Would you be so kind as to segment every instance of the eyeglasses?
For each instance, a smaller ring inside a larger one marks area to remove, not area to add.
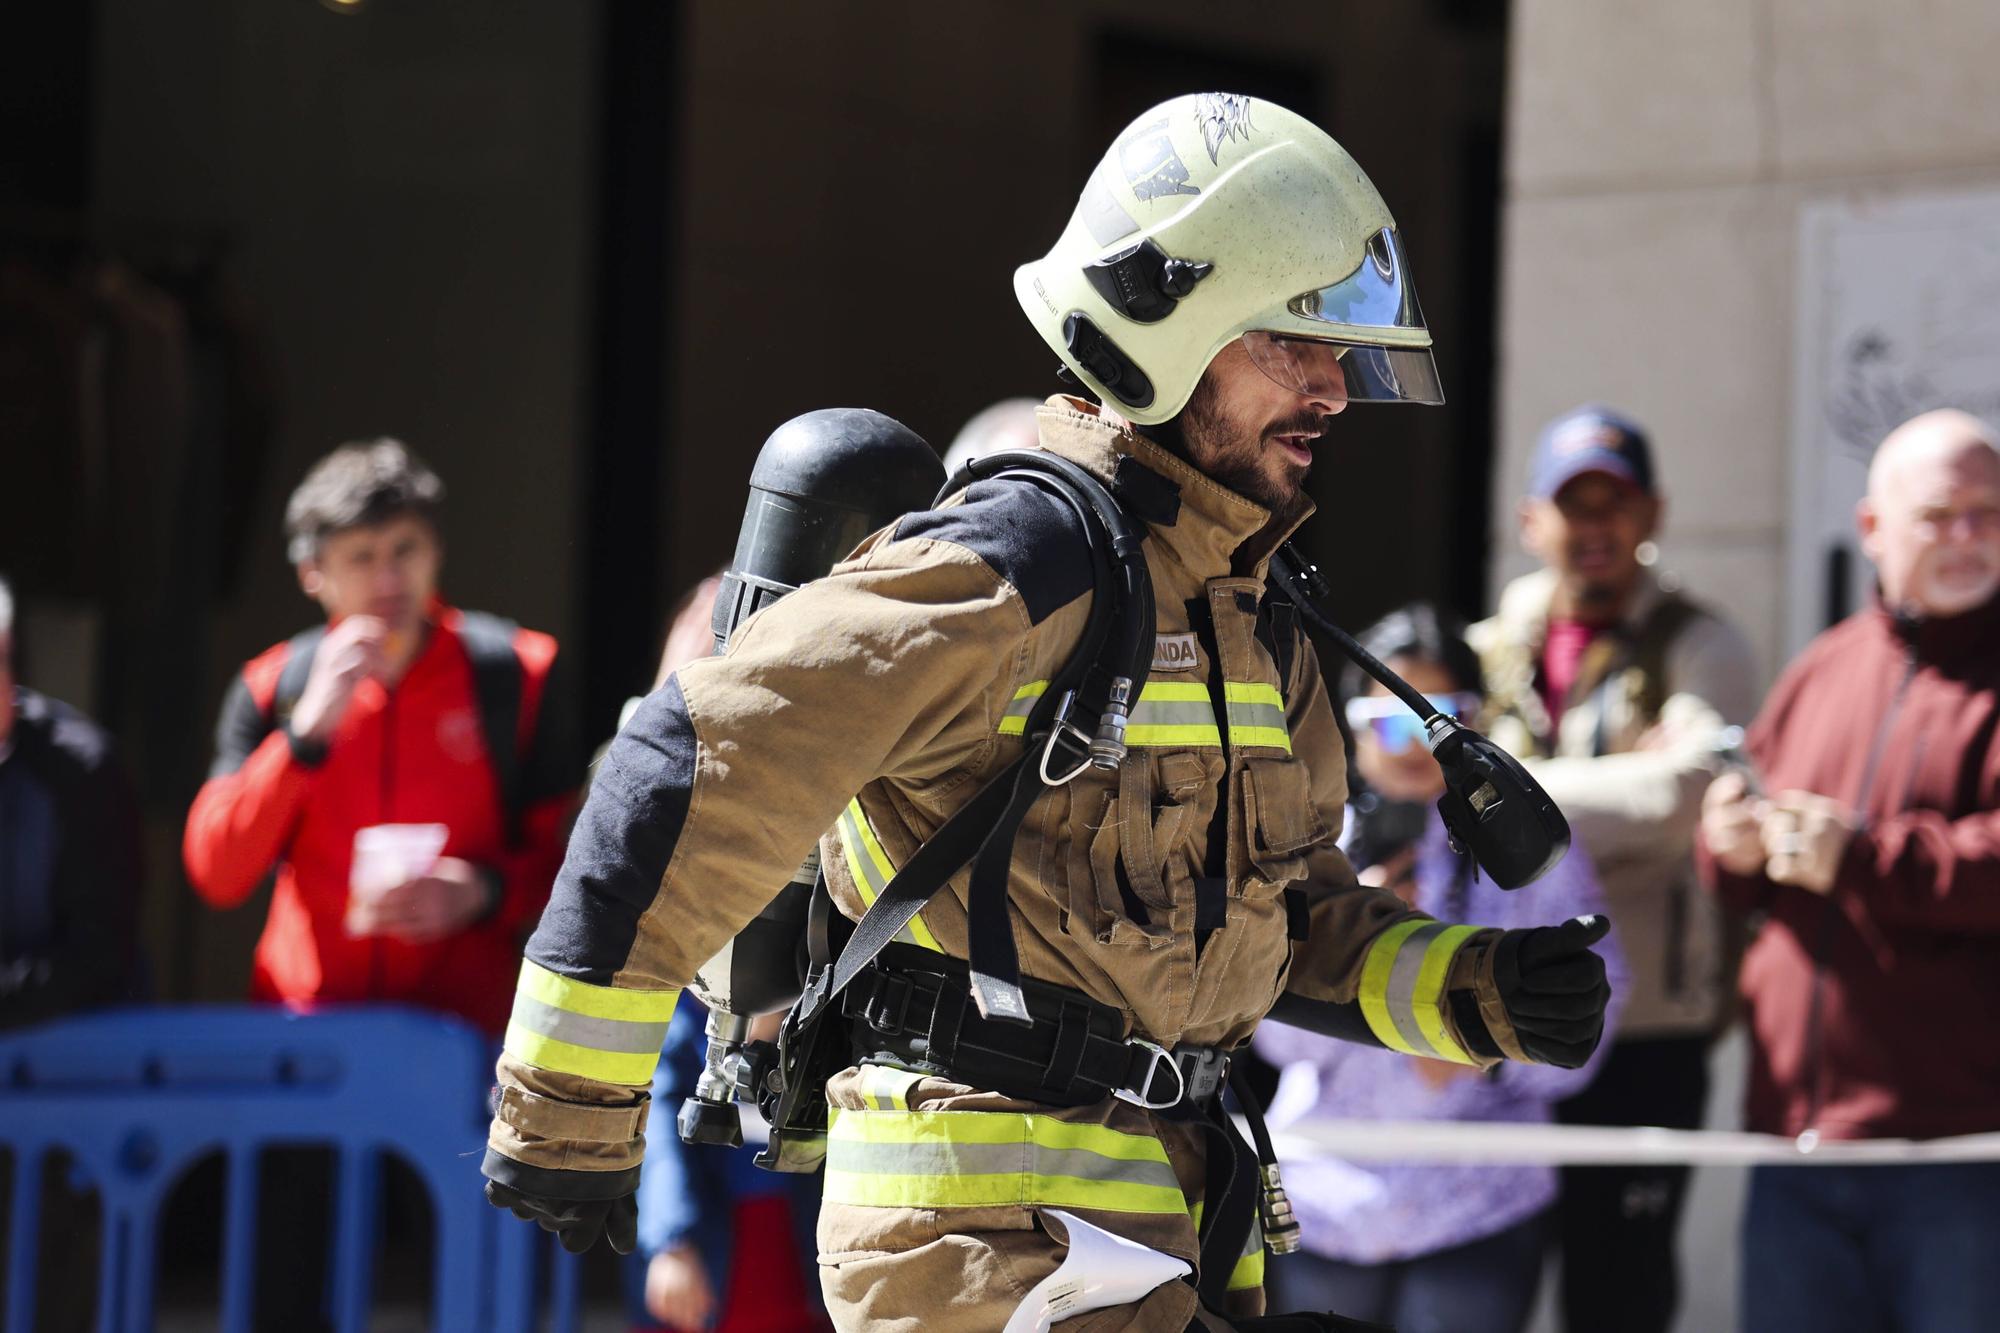
[[[1365,729],[1372,729],[1376,740],[1386,750],[1399,753],[1425,743],[1425,719],[1418,717],[1400,699],[1370,696],[1350,699],[1344,711],[1351,730],[1357,733]],[[1447,694],[1427,694],[1425,698],[1436,712],[1461,721],[1477,712],[1480,697],[1471,691]]]

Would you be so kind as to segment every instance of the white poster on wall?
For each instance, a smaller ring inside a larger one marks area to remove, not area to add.
[[[2000,189],[1944,195],[1851,197],[1810,203],[1801,210],[1794,379],[1788,568],[1787,656],[1795,652],[1833,619],[1861,606],[1872,584],[1873,572],[1855,544],[1853,509],[1865,491],[1867,464],[1879,440],[1900,421],[1935,407],[1954,406],[2000,422]]]

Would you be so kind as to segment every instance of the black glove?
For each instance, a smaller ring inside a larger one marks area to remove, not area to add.
[[[484,1191],[489,1202],[556,1234],[563,1247],[572,1253],[584,1253],[603,1235],[617,1254],[630,1255],[636,1248],[637,1211],[636,1206],[637,1169],[612,1173],[568,1171],[531,1167],[488,1150],[482,1170],[489,1177]]]
[[[1603,915],[1578,917],[1556,926],[1502,932],[1479,970],[1503,1012],[1494,1013],[1492,997],[1480,994],[1477,1008],[1485,1031],[1476,1033],[1468,1029],[1469,1006],[1454,1007],[1462,1029],[1476,1049],[1484,1045],[1476,1039],[1484,1035],[1491,1047],[1478,1052],[1490,1057],[1506,1054],[1562,1068],[1578,1068],[1590,1057],[1601,1039],[1610,990],[1602,960],[1589,947],[1607,935],[1611,922]]]

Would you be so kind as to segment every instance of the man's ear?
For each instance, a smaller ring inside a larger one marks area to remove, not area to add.
[[[1656,540],[1663,527],[1667,509],[1667,500],[1664,495],[1656,494],[1647,497],[1650,504],[1650,512],[1645,525],[1645,540]]]
[[[1865,496],[1856,504],[1855,513],[1856,528],[1862,553],[1879,569],[1881,563],[1878,553],[1880,516],[1870,497]]]
[[[1520,499],[1516,507],[1517,527],[1517,539],[1522,550],[1529,555],[1541,560],[1539,521],[1539,502],[1531,497]]]
[[[303,594],[310,599],[318,601],[324,586],[324,580],[315,559],[297,561],[295,568],[300,588]]]

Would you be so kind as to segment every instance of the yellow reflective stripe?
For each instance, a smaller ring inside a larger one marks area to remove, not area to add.
[[[833,1108],[829,1129],[830,1140],[910,1145],[928,1142],[993,1145],[1027,1142],[1054,1149],[1078,1149],[1121,1160],[1170,1163],[1164,1147],[1157,1137],[1147,1134],[1133,1134],[1090,1123],[1067,1122],[1040,1114],[990,1111],[951,1111],[880,1114]],[[1184,1198],[1177,1212],[1188,1207]]]
[[[1017,689],[998,726],[998,733],[1004,735],[1024,735],[1026,721],[1036,702],[1047,691],[1050,681],[1038,679]]]
[[[1222,747],[1222,733],[1215,720],[1213,700],[1206,683],[1181,681],[1148,681],[1132,707],[1124,740],[1130,747]],[[1024,736],[1029,714],[1051,683],[1040,679],[1018,688],[998,725],[999,735]],[[1258,726],[1232,728],[1232,738],[1241,744],[1273,746],[1290,750],[1289,737],[1282,727]],[[1268,693],[1272,701],[1279,698],[1273,686],[1247,686]],[[1247,701],[1262,704],[1268,701],[1262,693]]]
[[[1215,721],[1212,698],[1206,683],[1182,681],[1149,681],[1143,687],[1130,715],[1125,737],[1128,745],[1138,747],[1221,747],[1221,733]]]
[[[857,798],[851,800],[836,829],[837,836],[847,857],[852,878],[865,906],[874,904],[880,887],[886,886],[895,876],[896,868],[882,847]],[[920,910],[897,934],[896,938],[940,953],[944,952],[924,923]]]
[[[1263,1286],[1265,1277],[1265,1249],[1260,1218],[1253,1217],[1244,1251],[1233,1267],[1225,1289],[1232,1291],[1254,1289]],[[1204,1201],[1198,1200],[1191,1205],[1190,1212],[1192,1223],[1198,1234],[1203,1215]]]
[[[1462,1064],[1476,1064],[1476,1060],[1453,1039],[1444,1020],[1444,988],[1452,960],[1467,938],[1476,933],[1477,926],[1457,925],[1446,929],[1431,940],[1426,950],[1410,1004],[1418,1027],[1436,1054],[1445,1059]]]
[[[529,996],[554,1008],[589,1017],[634,1022],[664,1023],[670,1021],[680,993],[679,989],[657,990],[629,990],[597,985],[561,976],[524,958],[517,984],[517,993]]]
[[[1184,1215],[1187,1205],[1162,1144],[1154,1136],[1128,1134],[1095,1125],[1069,1123],[1040,1115],[1005,1112],[905,1112],[834,1109],[830,1115],[824,1198],[833,1202],[864,1206],[925,1208],[1009,1205],[1072,1207],[1147,1214]]]
[[[1282,694],[1275,686],[1263,683],[1228,681],[1225,685],[1225,701],[1230,703],[1263,704],[1283,709],[1284,705]]]
[[[658,1050],[648,1054],[611,1052],[575,1045],[535,1032],[516,1022],[510,1022],[504,1038],[504,1049],[516,1058],[539,1069],[585,1077],[611,1083],[640,1087],[650,1084],[659,1058]]]
[[[1426,918],[1417,917],[1401,922],[1384,932],[1371,945],[1366,955],[1357,997],[1370,1031],[1388,1048],[1412,1055],[1420,1053],[1399,1032],[1391,1016],[1388,1001],[1389,982],[1396,959],[1403,943],[1409,936],[1431,922]]]
[[[1240,746],[1260,746],[1281,749],[1290,754],[1291,745],[1282,695],[1275,686],[1263,683],[1225,681],[1225,711],[1228,718],[1231,743]]]
[[[919,1073],[881,1065],[869,1065],[862,1068],[862,1094],[879,1110],[909,1110],[908,1090],[925,1075]]]
[[[1389,1048],[1408,1054],[1468,1064],[1478,1063],[1451,1035],[1444,1016],[1444,988],[1454,956],[1478,927],[1448,925],[1426,918],[1414,918],[1392,927],[1372,944],[1365,959],[1358,999],[1370,1030]]]

